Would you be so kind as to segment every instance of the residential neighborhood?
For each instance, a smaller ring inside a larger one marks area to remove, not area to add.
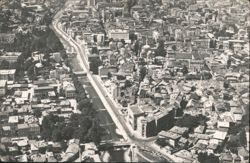
[[[245,0],[112,0],[7,0],[0,3],[0,109],[1,161],[34,162],[169,162],[189,162],[196,163],[223,162],[245,163],[249,162],[249,68],[250,2]]]

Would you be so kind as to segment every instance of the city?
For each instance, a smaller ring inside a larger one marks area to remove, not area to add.
[[[0,5],[0,126],[0,161],[5,162],[193,162],[198,163],[221,162],[248,163],[249,159],[249,68],[250,3],[246,0],[225,0],[221,1],[209,0],[1,0]]]

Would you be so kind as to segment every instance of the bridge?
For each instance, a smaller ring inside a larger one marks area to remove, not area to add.
[[[122,148],[129,148],[131,145],[131,143],[124,141],[102,141],[100,144],[100,149],[108,149],[112,148],[116,149],[119,148],[117,149]]]
[[[87,72],[83,71],[74,71],[73,73],[78,77],[83,76],[87,76]]]

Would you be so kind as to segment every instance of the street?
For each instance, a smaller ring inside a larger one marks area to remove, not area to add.
[[[124,119],[119,113],[113,101],[108,97],[106,97],[106,92],[95,76],[88,70],[88,64],[86,61],[85,51],[81,45],[71,38],[63,31],[60,29],[58,19],[59,16],[62,12],[62,10],[58,12],[54,18],[53,25],[54,30],[62,37],[73,47],[75,48],[80,65],[82,68],[87,74],[88,79],[96,93],[96,94],[91,94],[97,97],[97,96],[100,98],[94,98],[92,103],[96,103],[94,107],[101,107],[98,109],[106,108],[107,111],[111,117],[113,121],[122,134],[122,135],[124,139],[132,144],[136,144],[138,146],[142,147],[146,146],[149,150],[156,151],[156,149],[151,146],[152,142],[152,140],[146,140],[148,141],[138,138],[137,138],[130,132]],[[167,160],[172,162],[172,160],[162,153],[161,153]],[[98,99],[103,103],[96,102],[97,99]],[[108,121],[108,115],[107,117],[105,121]],[[99,111],[103,114],[106,114],[101,112],[103,112],[104,111]],[[113,125],[109,126],[107,127],[109,128]],[[91,92],[93,93],[93,91],[89,90]]]

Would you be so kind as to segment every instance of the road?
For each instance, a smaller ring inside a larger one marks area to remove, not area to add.
[[[102,128],[101,134],[101,140],[106,141],[111,141],[111,140],[115,141],[119,141],[122,137],[122,136],[117,134],[116,131],[116,126],[111,117],[107,111],[98,95],[95,90],[92,86],[87,77],[82,77],[77,79],[79,79],[85,89],[88,93],[91,98],[93,103],[93,107],[97,112],[97,117]],[[75,57],[74,57],[70,59],[70,63],[71,61],[73,71],[82,71],[82,69],[77,58]],[[70,46],[71,46],[69,42],[65,40],[62,36],[57,33],[56,33],[58,37],[59,37],[65,48],[67,48]],[[55,29],[52,25],[50,28],[54,30],[56,30]]]
[[[123,137],[116,134],[116,126],[111,117],[102,103],[98,95],[92,86],[89,82],[87,78],[86,80],[87,77],[83,78],[85,77],[79,79],[81,83],[85,85],[85,89],[88,93],[92,100],[93,106],[93,108],[97,111],[97,115],[101,128],[102,126],[103,131],[102,134],[103,132],[102,140],[109,141],[113,140],[114,141],[118,141]]]
[[[88,69],[88,65],[86,61],[85,51],[84,50],[81,45],[80,45],[74,40],[68,36],[65,32],[60,29],[58,19],[60,13],[61,15],[62,11],[62,10],[55,15],[54,20],[52,24],[55,31],[62,37],[67,41],[68,41],[71,46],[75,48],[77,55],[78,53],[77,57],[83,70],[87,73],[87,76],[91,84],[100,98],[103,104],[111,116],[117,127],[122,133],[124,139],[128,141],[128,137],[127,133],[124,128],[120,123],[120,122],[113,111],[113,110],[107,101],[105,92],[100,84],[96,83],[98,82],[95,77],[94,78],[92,74]],[[111,106],[114,107],[114,106],[115,105]],[[115,108],[114,108],[115,110],[117,109]]]
[[[74,40],[65,33],[60,27],[60,23],[58,18],[59,18],[63,11],[63,9],[62,9],[55,15],[54,20],[52,24],[55,31],[58,34],[62,37],[75,49],[77,54],[77,58],[79,61],[82,68],[87,74],[88,79],[95,90],[95,91],[102,102],[102,103],[108,112],[112,119],[115,124],[122,134],[122,135],[124,139],[132,144],[136,144],[137,146],[142,147],[148,149],[152,151],[157,151],[157,150],[151,146],[152,142],[152,140],[143,140],[134,136],[129,129],[124,119],[120,114],[113,100],[106,96],[107,92],[106,91],[103,87],[98,80],[99,79],[88,70],[88,65],[85,53],[84,44],[85,43],[81,44],[81,45]],[[173,160],[172,160],[163,153],[161,153],[164,158],[168,161],[173,162]]]

